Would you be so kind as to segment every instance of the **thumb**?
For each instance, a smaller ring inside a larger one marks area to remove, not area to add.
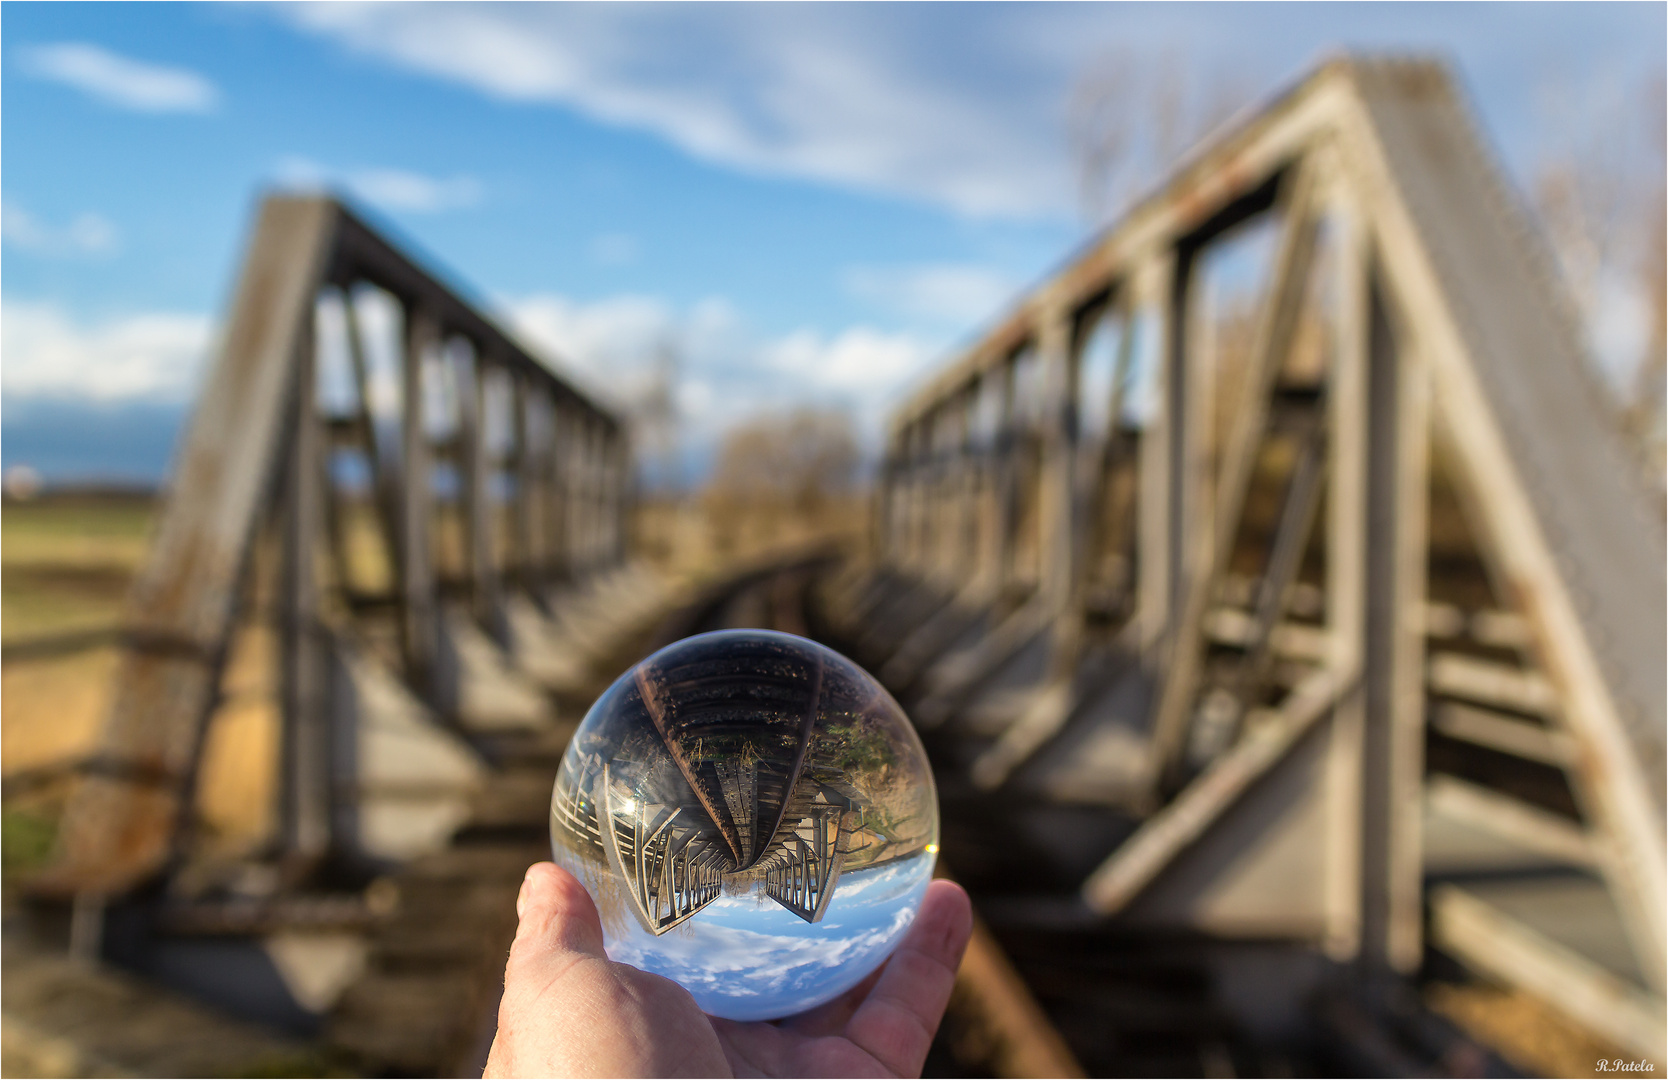
[[[541,862],[529,867],[517,899],[518,926],[510,960],[554,953],[562,953],[605,959],[602,927],[597,909],[589,894],[572,874],[550,862]]]

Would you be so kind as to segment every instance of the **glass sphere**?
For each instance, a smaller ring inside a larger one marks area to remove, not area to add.
[[[938,846],[938,809],[933,779],[922,745],[901,708],[870,675],[834,651],[793,634],[737,629],[690,637],[660,650],[624,674],[592,705],[565,752],[551,801],[551,834],[555,861],[578,877],[598,904],[610,958],[671,978],[689,990],[705,1012],[734,1020],[773,1019],[802,1012],[851,989],[885,960],[910,926],[931,877]]]

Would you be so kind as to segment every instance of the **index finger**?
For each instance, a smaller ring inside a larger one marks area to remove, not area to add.
[[[918,1076],[949,999],[957,969],[972,932],[972,910],[966,892],[958,885],[945,879],[931,882],[913,927],[887,963],[873,990],[856,1010],[846,1028],[846,1038],[869,1054],[893,1075]]]

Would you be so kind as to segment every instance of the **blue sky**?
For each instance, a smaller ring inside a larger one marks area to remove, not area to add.
[[[670,343],[682,358],[681,421],[691,446],[710,446],[730,424],[764,410],[808,402],[848,409],[871,432],[891,400],[1084,239],[1089,229],[1068,136],[1073,88],[1115,70],[1137,98],[1171,69],[1199,117],[1214,98],[1268,95],[1338,48],[1440,52],[1455,62],[1515,180],[1526,186],[1543,159],[1575,148],[1587,120],[1625,110],[1664,63],[1664,5],[561,5],[96,5],[12,3],[0,8],[0,129],[4,129],[3,255],[0,259],[0,457],[59,478],[160,476],[228,293],[256,193],[273,186],[337,188],[469,288],[505,322],[604,393],[629,398],[656,346]]]

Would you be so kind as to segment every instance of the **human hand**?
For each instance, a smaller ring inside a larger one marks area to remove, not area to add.
[[[485,1071],[485,1077],[812,1076],[868,1077],[918,1076],[950,995],[956,970],[971,933],[971,906],[960,886],[941,880],[931,883],[912,927],[889,959],[853,990],[821,1007],[781,1021],[743,1023],[711,1017],[701,1011],[690,994],[673,981],[606,959],[598,909],[576,878],[549,862],[530,867],[516,904],[520,923],[508,960],[497,1031]]]

